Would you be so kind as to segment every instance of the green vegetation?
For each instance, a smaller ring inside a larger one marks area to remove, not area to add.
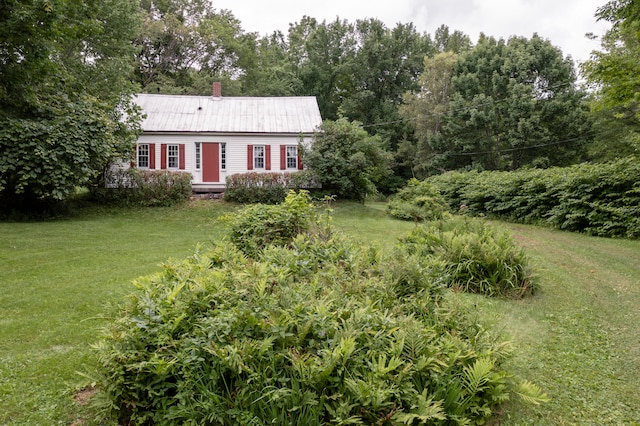
[[[435,186],[425,181],[420,182],[416,179],[410,179],[406,187],[402,188],[390,201],[388,205],[388,210],[390,215],[396,218],[405,220],[422,221],[442,219],[444,215],[450,208]]]
[[[529,260],[522,248],[516,246],[510,234],[486,224],[484,221],[466,218],[437,221],[422,227],[418,227],[400,240],[408,252],[417,255],[425,266],[432,269],[432,273],[448,286],[456,290],[493,296],[519,298],[533,294],[537,287],[533,277],[534,272]]]
[[[570,231],[587,233],[599,236],[636,238],[640,237],[640,164],[634,156],[609,163],[595,164],[582,164],[564,168],[538,169],[527,169],[511,172],[451,172],[432,177],[426,180],[435,186],[447,201],[454,212],[464,212],[474,215],[484,215],[516,222],[542,224]]]
[[[321,185],[323,190],[342,199],[347,199],[364,201],[367,195],[375,194],[382,183],[392,175],[390,167],[391,156],[386,150],[382,139],[378,136],[370,136],[366,130],[359,124],[342,118],[335,121],[325,121],[314,137],[312,149],[303,151],[304,162]]]
[[[258,203],[269,204],[275,204],[283,202],[287,194],[290,189],[309,188],[313,188],[317,186],[313,181],[313,179],[308,171],[301,170],[296,172],[257,172],[239,173],[227,176],[224,197],[225,201],[234,202],[244,204]]]
[[[304,191],[297,193],[290,191],[283,203],[276,205],[256,204],[245,207],[237,214],[233,215],[229,237],[232,243],[241,251],[248,256],[255,257],[268,245],[281,246],[287,245],[299,234],[308,232],[315,223],[313,209],[308,192]]]
[[[159,264],[171,257],[183,259],[192,253],[197,242],[217,241],[227,230],[216,218],[236,208],[222,202],[199,202],[188,206],[139,210],[81,210],[76,217],[54,222],[26,223],[0,223],[0,261],[0,310],[2,314],[0,333],[0,423],[9,425],[28,424],[36,425],[67,424],[87,416],[87,407],[75,402],[74,394],[91,382],[76,373],[96,366],[88,346],[97,340],[97,329],[106,324],[104,303],[121,303],[125,294],[133,292],[132,279],[160,271]],[[516,240],[532,258],[539,275],[540,291],[532,297],[517,301],[454,293],[451,302],[481,319],[484,325],[513,341],[513,356],[504,364],[507,369],[538,384],[552,399],[541,407],[526,407],[514,400],[506,405],[501,424],[617,425],[637,423],[640,418],[640,395],[635,391],[640,380],[639,330],[633,325],[640,323],[640,241],[599,238],[524,225],[508,225]],[[385,250],[414,227],[413,223],[389,218],[383,203],[336,203],[333,216],[335,227]]]
[[[131,41],[139,31],[139,2],[132,0],[87,0],[82,2],[58,1],[3,2],[0,21],[0,138],[0,209],[40,210],[43,203],[54,203],[66,199],[75,192],[76,187],[92,185],[112,161],[128,157],[137,135],[139,117],[130,101],[136,88],[129,77],[135,66],[131,59],[136,51]]]
[[[99,398],[105,400],[102,412],[124,424],[181,424],[214,422],[221,424],[426,424],[435,422],[482,423],[512,394],[536,404],[547,399],[534,384],[516,379],[501,368],[509,346],[485,332],[478,322],[463,311],[451,310],[440,277],[421,265],[420,256],[412,256],[401,249],[380,257],[375,248],[349,241],[314,213],[308,193],[290,193],[284,203],[274,206],[257,205],[243,208],[231,230],[253,224],[250,233],[263,244],[247,252],[246,237],[239,240],[241,247],[222,242],[183,261],[166,265],[162,272],[136,280],[137,290],[117,312],[115,323],[107,325],[107,334],[99,344],[100,367],[97,374]],[[293,217],[289,226],[280,218]]]
[[[109,205],[148,207],[153,206],[161,206],[166,207],[186,202],[192,196],[191,173],[162,170],[144,170],[136,168],[128,169],[117,169],[109,170],[105,176],[104,182],[93,188],[92,195],[98,202]]]

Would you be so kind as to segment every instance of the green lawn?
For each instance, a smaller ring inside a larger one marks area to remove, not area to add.
[[[86,409],[73,401],[74,391],[87,382],[78,372],[88,370],[92,363],[90,344],[96,340],[99,328],[104,324],[105,303],[116,303],[132,289],[131,279],[158,270],[158,265],[170,257],[184,257],[191,253],[197,243],[215,240],[224,233],[224,225],[215,219],[233,208],[221,202],[201,201],[184,207],[137,210],[87,209],[66,220],[31,223],[0,223],[0,424],[23,425],[69,424],[83,416]],[[506,407],[501,424],[562,424],[566,425],[637,424],[640,420],[640,330],[640,241],[602,239],[521,225],[504,225],[512,230],[518,242],[525,247],[538,267],[542,292],[532,299],[515,302],[460,295],[460,302],[473,309],[498,332],[508,335],[514,343],[514,357],[508,362],[514,372],[542,386],[553,400],[541,407],[529,408],[516,404]],[[413,227],[412,223],[395,221],[386,216],[382,204],[337,203],[334,215],[335,225],[358,238],[384,247],[393,245],[396,238]]]

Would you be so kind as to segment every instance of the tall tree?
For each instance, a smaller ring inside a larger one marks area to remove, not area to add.
[[[446,52],[461,53],[468,50],[472,47],[471,39],[466,35],[457,29],[451,34],[449,27],[445,25],[442,25],[437,28],[434,34],[434,40],[436,48],[440,52]]]
[[[592,153],[596,158],[607,159],[625,155],[640,153],[640,2],[633,0],[612,0],[597,10],[596,17],[611,23],[612,27],[601,39],[602,50],[592,52],[591,59],[583,64],[582,70],[587,78],[595,87],[596,93],[592,106],[600,127],[609,131],[600,132],[592,148]]]
[[[437,152],[433,145],[438,145],[442,132],[442,118],[450,110],[450,101],[453,91],[451,82],[457,61],[458,55],[450,51],[446,51],[431,57],[424,57],[424,69],[419,79],[420,91],[406,93],[400,111],[402,117],[413,127],[417,142],[407,140],[397,152],[397,162],[403,162],[412,169],[412,176],[422,179],[433,173],[432,165],[438,164],[438,156],[444,154]]]
[[[320,111],[324,119],[334,120],[338,118],[340,105],[343,97],[350,87],[350,79],[355,71],[354,59],[357,46],[353,30],[353,25],[344,20],[337,19],[331,23],[324,22],[318,23],[316,19],[306,16],[299,22],[291,26],[289,30],[289,41],[290,57],[300,83],[298,95],[313,95],[317,97]]]
[[[233,84],[224,84],[225,91],[241,91],[244,77],[254,69],[256,42],[256,34],[245,33],[239,20],[228,10],[216,11],[208,0],[142,0],[141,5],[144,18],[140,33],[135,42],[138,49],[136,79],[146,92],[160,91],[168,93],[209,94],[212,80],[233,81]]]
[[[474,49],[460,55],[452,81],[452,94],[449,112],[443,117],[442,134],[439,146],[434,144],[434,150],[447,154],[441,166],[445,169],[467,167],[486,169],[515,169],[525,165],[541,166],[565,165],[578,160],[583,153],[590,125],[584,110],[583,101],[585,94],[576,88],[576,76],[572,61],[563,57],[562,52],[548,41],[535,35],[530,39],[519,37],[510,38],[507,42],[482,35]]]
[[[132,71],[133,41],[139,24],[138,3],[134,0],[86,0],[82,2],[67,0],[25,0],[4,2],[0,14],[0,205],[5,208],[30,208],[41,200],[64,200],[77,186],[90,184],[115,157],[121,158],[130,152],[135,135],[136,115],[129,98],[136,88],[129,80]]]
[[[355,31],[358,47],[354,60],[355,66],[351,75],[352,83],[349,91],[344,94],[340,109],[343,115],[364,124],[370,133],[379,135],[390,143],[391,149],[395,150],[399,141],[410,131],[400,117],[398,111],[404,92],[418,88],[418,78],[423,67],[423,58],[434,53],[434,46],[429,36],[418,33],[412,24],[398,24],[392,29],[387,28],[382,22],[376,19],[356,21]]]

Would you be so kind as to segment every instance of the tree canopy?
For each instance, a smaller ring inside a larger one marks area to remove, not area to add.
[[[417,137],[420,142],[415,167],[423,175],[445,170],[468,168],[497,170],[514,169],[527,165],[533,166],[565,165],[580,159],[590,124],[583,107],[584,93],[577,89],[575,72],[571,61],[563,57],[562,52],[548,41],[535,35],[530,39],[512,36],[508,41],[482,36],[475,47],[455,56],[444,54],[425,61],[425,70],[421,76],[422,91],[406,96],[405,116],[413,121]]]
[[[595,158],[604,160],[640,152],[640,2],[631,0],[613,0],[600,7],[596,14],[597,19],[611,22],[612,27],[601,39],[602,50],[592,52],[591,59],[583,64],[582,69],[586,77],[592,84],[595,91],[592,107],[600,129],[596,142],[592,147],[591,155]]]
[[[111,161],[130,152],[136,127],[136,114],[129,101],[136,88],[130,81],[133,52],[132,39],[137,35],[139,8],[136,0],[88,0],[81,2],[65,0],[26,0],[18,2],[4,2],[0,12],[0,199],[4,208],[27,209],[40,201],[65,199],[78,186],[90,184]]]

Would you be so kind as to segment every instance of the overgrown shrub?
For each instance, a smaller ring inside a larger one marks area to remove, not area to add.
[[[242,252],[251,257],[256,257],[261,250],[270,245],[282,246],[288,244],[299,234],[309,230],[314,222],[314,207],[307,191],[302,190],[297,193],[293,191],[289,192],[283,203],[277,205],[255,204],[246,207],[231,218],[231,226],[230,239]]]
[[[583,232],[599,236],[636,238],[640,236],[640,162],[635,156],[603,164],[581,164],[565,168],[527,169],[511,172],[449,172],[426,180],[437,188],[454,211],[462,210],[474,215],[485,215],[518,222],[544,224],[570,231]]]
[[[99,202],[124,206],[168,206],[187,201],[192,193],[191,174],[184,172],[176,172],[164,170],[143,170],[135,168],[124,169],[114,168],[105,173],[105,183],[99,187],[93,188],[93,195]]]
[[[388,203],[388,211],[390,215],[399,219],[407,220],[420,221],[441,219],[449,209],[448,205],[435,186],[425,181],[420,181],[416,179],[410,179],[406,187],[400,190]]]
[[[469,218],[460,218],[455,220],[441,221],[425,226],[416,227],[410,234],[401,239],[401,247],[408,252],[419,257],[427,267],[434,269],[434,273],[449,287],[466,292],[495,296],[517,298],[532,294],[537,289],[528,258],[523,250],[515,244],[510,234],[493,227],[480,220]]]
[[[516,380],[501,367],[509,348],[487,335],[471,315],[451,309],[441,285],[431,279],[428,269],[398,251],[389,258],[334,233],[297,236],[289,246],[268,246],[256,259],[248,259],[234,244],[222,242],[183,261],[165,264],[161,273],[136,280],[137,291],[128,298],[97,347],[101,367],[97,382],[102,400],[103,414],[124,424],[316,425],[336,424],[480,424],[514,392],[536,403],[546,398],[535,385]]]
[[[310,173],[306,171],[298,171],[296,172],[272,172],[262,173],[252,172],[236,174],[227,177],[224,199],[228,201],[246,204],[260,203],[267,204],[275,204],[283,202],[289,190],[307,189],[306,190],[319,187]]]

